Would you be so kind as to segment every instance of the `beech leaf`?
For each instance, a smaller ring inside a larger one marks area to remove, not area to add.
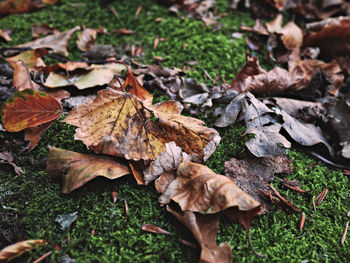
[[[130,171],[128,167],[117,162],[111,158],[100,156],[82,154],[57,148],[52,147],[48,155],[46,169],[49,176],[54,177],[62,177],[62,193],[68,193],[81,186],[98,176],[103,176],[110,179],[115,179],[130,173]]]
[[[8,246],[4,248],[0,251],[0,261],[3,262],[11,261],[11,260],[16,258],[20,256],[26,252],[31,250],[35,248],[35,247],[39,247],[41,245],[46,244],[48,243],[44,240],[27,240],[19,242],[18,242],[12,245]]]
[[[25,90],[16,92],[15,94],[4,103],[1,114],[1,119],[5,129],[10,132],[16,132],[20,131],[29,127],[34,127],[44,123],[52,121],[58,118],[62,113],[62,107],[60,103],[56,99],[49,95],[45,93],[36,91],[32,89],[25,89]]]

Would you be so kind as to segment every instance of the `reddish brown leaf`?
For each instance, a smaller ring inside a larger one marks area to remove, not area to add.
[[[31,79],[30,73],[24,62],[20,60],[15,63],[14,68],[13,85],[16,89],[17,91],[21,91],[26,89],[30,89],[37,90],[41,87],[33,81]]]
[[[15,94],[4,103],[1,115],[2,122],[6,130],[12,132],[16,132],[20,131],[29,127],[34,127],[39,125],[45,123],[52,121],[58,118],[62,113],[62,106],[56,99],[45,93],[40,92],[30,89],[25,90],[16,92]]]
[[[344,243],[347,235],[349,225],[349,221],[348,221],[345,226],[344,231],[342,235],[340,243],[341,243],[341,245]]]
[[[302,231],[303,227],[304,227],[305,221],[306,216],[304,212],[302,212],[299,225],[299,231]]]
[[[164,234],[171,235],[171,233],[159,227],[152,224],[143,224],[141,228],[144,232],[145,231],[157,234]]]
[[[22,1],[14,0],[5,0],[0,3],[0,15],[14,14],[17,13],[25,13],[31,11],[35,9],[44,7],[47,5],[56,4],[60,0],[20,0]]]
[[[54,34],[60,32],[53,27],[47,24],[43,24],[39,25],[34,24],[31,29],[33,38],[37,38],[41,36],[40,35]]]
[[[48,243],[44,240],[27,240],[19,242],[18,242],[12,245],[8,246],[4,248],[0,251],[0,261],[3,262],[7,262],[20,256],[26,252],[31,250],[42,245],[46,244]]]
[[[321,204],[326,196],[328,192],[328,189],[326,188],[317,196],[316,201],[317,199],[316,206],[322,205]]]
[[[159,43],[159,38],[160,37],[156,36],[153,43],[153,49],[156,49]]]
[[[135,17],[137,17],[140,13],[142,9],[142,6],[138,6],[138,7],[135,13]]]
[[[123,28],[119,29],[115,29],[114,32],[118,34],[125,35],[129,35],[134,34],[134,31],[132,30],[130,30]]]
[[[112,197],[113,203],[116,203],[117,199],[117,193],[116,189],[113,189],[112,192]]]
[[[10,152],[0,152],[0,164],[4,164],[5,163],[10,164],[13,168],[16,174],[19,175],[23,172],[21,168],[14,163],[14,159]]]
[[[55,121],[49,121],[51,122],[44,123],[35,127],[32,127],[25,129],[25,137],[24,139],[29,142],[27,146],[28,150],[29,151],[33,150],[37,145],[41,139],[44,133],[51,127],[54,122]]]
[[[49,176],[62,178],[62,193],[68,193],[81,186],[98,176],[103,176],[110,179],[115,179],[130,173],[130,172],[127,166],[120,164],[113,159],[101,156],[82,154],[53,147],[52,147],[48,155],[46,169]],[[66,174],[65,171],[69,171]]]

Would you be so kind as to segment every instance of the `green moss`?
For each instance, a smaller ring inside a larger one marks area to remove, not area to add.
[[[81,142],[74,140],[75,127],[56,121],[34,151],[20,155],[19,151],[25,146],[22,133],[16,134],[0,133],[0,145],[5,150],[11,150],[15,157],[15,161],[23,167],[24,174],[16,177],[9,166],[2,165],[0,175],[0,204],[17,210],[16,217],[10,223],[21,237],[31,239],[47,239],[48,245],[23,256],[20,260],[30,262],[52,249],[56,243],[62,248],[50,256],[51,262],[59,262],[62,255],[66,254],[80,262],[195,262],[199,254],[179,243],[178,238],[194,241],[189,232],[158,204],[158,195],[152,186],[139,187],[130,175],[113,181],[99,177],[68,195],[60,194],[60,185],[49,178],[45,171],[45,160],[49,145],[82,153],[89,152]],[[30,14],[13,15],[0,19],[0,28],[13,28],[13,42],[3,45],[18,44],[31,40],[31,24],[48,23],[62,31],[83,23],[88,27],[103,27],[109,30],[110,35],[99,35],[96,41],[100,44],[115,44],[122,54],[133,44],[144,48],[144,62],[152,64],[154,55],[169,58],[163,64],[170,67],[183,67],[186,61],[195,60],[199,62],[187,76],[204,82],[203,68],[213,77],[220,76],[229,81],[245,62],[245,48],[244,39],[232,39],[231,34],[237,30],[241,24],[254,25],[254,20],[246,13],[231,12],[228,0],[217,0],[220,13],[229,13],[221,19],[222,27],[216,33],[199,21],[169,15],[167,8],[152,0],[106,1],[77,1],[62,1],[58,4]],[[298,231],[299,215],[288,215],[277,210],[254,220],[251,230],[253,243],[257,250],[270,255],[267,260],[257,259],[249,249],[244,230],[241,226],[222,217],[217,242],[231,242],[234,260],[241,262],[299,262],[303,260],[310,262],[346,262],[350,257],[348,240],[340,247],[339,242],[346,220],[346,212],[350,210],[348,179],[339,171],[330,169],[319,162],[293,150],[289,152],[296,170],[287,178],[300,180],[304,188],[312,190],[311,194],[299,194],[283,188],[278,179],[272,184],[307,215],[306,223],[303,232]],[[243,158],[245,154],[244,144],[250,137],[244,136],[245,126],[240,125],[219,131],[223,141],[206,164],[217,172],[222,172],[224,162],[232,157]],[[64,233],[55,222],[56,216],[78,211],[78,220]],[[153,235],[141,231],[141,223],[153,223],[168,230],[172,235]],[[320,193],[326,187],[330,190],[322,205],[313,212],[312,196]],[[75,45],[76,35],[69,46],[69,59],[78,60],[81,56]],[[115,28],[127,28],[135,31],[135,35],[121,36],[112,33]],[[154,36],[166,37],[168,41],[160,42],[157,49],[153,50]],[[168,98],[156,89],[153,93],[155,103]],[[215,120],[204,115],[200,118],[212,127]],[[114,204],[111,200],[112,189],[117,189],[118,201]],[[114,7],[121,18],[114,18],[108,7]],[[127,219],[122,198],[126,198],[129,208]],[[143,6],[140,16],[135,17],[134,13],[139,5]],[[160,24],[153,21],[159,17],[165,18]],[[271,66],[263,62],[264,68]]]

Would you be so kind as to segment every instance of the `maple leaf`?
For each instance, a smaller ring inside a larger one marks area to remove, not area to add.
[[[110,179],[115,179],[130,173],[130,171],[128,167],[117,162],[111,158],[101,156],[82,154],[53,147],[51,147],[48,156],[46,168],[49,176],[56,177],[62,177],[62,193],[68,193],[79,187],[98,176],[103,176]],[[65,171],[69,171],[66,174]]]
[[[44,240],[27,240],[19,242],[18,242],[4,248],[0,251],[0,261],[3,262],[11,261],[11,260],[16,258],[20,256],[26,252],[31,250],[35,248],[35,247],[39,247],[41,245],[46,244],[48,243]]]
[[[173,141],[187,153],[194,156],[195,159],[203,161],[209,157],[216,147],[220,140],[218,133],[213,129],[204,127],[202,121],[189,117],[182,116],[178,114],[178,109],[177,102],[166,102],[147,107],[134,95],[108,89],[98,91],[98,96],[93,102],[88,105],[81,105],[73,110],[66,118],[63,122],[79,127],[76,132],[75,139],[82,140],[84,144],[97,153],[103,153],[115,156],[123,157],[129,160],[155,160],[165,149],[165,143]],[[171,112],[176,109],[175,113]]]
[[[49,95],[45,93],[36,91],[32,89],[25,89],[25,90],[16,92],[13,96],[6,101],[3,105],[1,113],[1,119],[5,129],[11,132],[16,132],[20,131],[29,127],[34,127],[44,123],[49,122],[58,118],[62,113],[62,107],[60,103],[56,99]]]

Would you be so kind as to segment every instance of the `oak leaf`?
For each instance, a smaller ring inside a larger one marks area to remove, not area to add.
[[[130,173],[130,171],[128,167],[117,162],[111,158],[100,156],[82,154],[53,147],[49,151],[46,169],[49,176],[62,178],[62,193],[68,193],[79,187],[98,176],[103,176],[110,179],[115,179]]]
[[[24,241],[18,242],[12,245],[8,246],[4,248],[0,251],[0,261],[3,262],[7,262],[20,256],[26,252],[31,250],[34,248],[47,243],[45,240],[26,240]]]
[[[1,119],[5,129],[10,132],[16,132],[20,131],[29,127],[34,127],[44,123],[46,123],[56,119],[62,114],[62,107],[60,103],[56,99],[49,95],[45,93],[36,91],[32,89],[25,89],[25,90],[17,92],[3,104],[1,115]]]
[[[191,155],[196,159],[202,161],[207,159],[215,149],[220,140],[218,133],[213,129],[207,128],[203,126],[203,122],[197,119],[180,115],[176,113],[169,113],[169,109],[178,109],[177,102],[166,102],[147,107],[143,103],[140,99],[133,95],[109,89],[98,91],[98,97],[91,103],[87,105],[82,105],[73,110],[66,118],[63,122],[79,127],[76,132],[75,139],[82,140],[85,145],[97,153],[102,153],[115,156],[123,157],[129,160],[155,160],[160,154],[166,150],[165,144],[169,142],[173,141],[187,153]]]

